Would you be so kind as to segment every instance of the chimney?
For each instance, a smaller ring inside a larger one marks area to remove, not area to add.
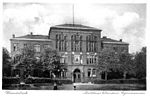
[[[13,34],[12,37],[15,38],[15,34]]]
[[[107,36],[103,36],[103,38],[107,38]]]
[[[122,39],[118,40],[121,42],[122,42]]]
[[[31,32],[30,35],[33,35],[33,32]]]

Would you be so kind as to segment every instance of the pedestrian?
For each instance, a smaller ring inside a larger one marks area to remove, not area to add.
[[[76,90],[76,86],[74,84],[73,88],[74,86],[74,90]]]
[[[76,90],[76,86],[74,82],[73,85],[74,90]]]
[[[57,90],[57,84],[58,83],[54,82],[54,86],[53,90]]]

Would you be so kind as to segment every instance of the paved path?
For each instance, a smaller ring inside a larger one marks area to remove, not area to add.
[[[63,85],[59,87],[58,86],[59,90],[74,90],[74,86],[76,86],[76,90],[146,90],[146,86],[141,84],[99,84],[85,83],[73,83],[75,84],[71,84]]]
[[[101,84],[85,83],[74,83],[72,84],[66,84],[58,85],[58,90],[74,90],[74,86],[76,86],[76,90],[146,90],[146,85],[142,84]],[[54,86],[51,84],[38,84],[36,85],[30,84],[30,86],[27,86],[24,88],[13,86],[7,89],[14,90],[53,90]]]

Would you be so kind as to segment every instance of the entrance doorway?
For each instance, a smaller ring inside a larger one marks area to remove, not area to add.
[[[81,82],[81,73],[79,69],[75,69],[73,73],[73,81],[76,82]]]

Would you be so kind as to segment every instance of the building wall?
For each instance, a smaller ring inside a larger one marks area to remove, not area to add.
[[[108,48],[113,50],[119,53],[124,52],[128,52],[128,44],[119,44],[115,43],[117,44],[113,43],[104,43],[103,46],[103,48]]]
[[[50,35],[50,39],[54,40],[53,41],[54,46],[56,46],[55,42],[56,40],[56,35],[59,34],[67,35],[67,39],[68,43],[67,51],[61,51],[57,50],[59,53],[63,55],[64,54],[68,57],[67,62],[68,67],[67,68],[68,72],[67,73],[67,77],[72,80],[73,80],[73,73],[75,69],[79,69],[81,72],[81,79],[82,77],[81,81],[88,81],[89,77],[88,79],[88,71],[89,67],[91,69],[96,69],[95,67],[97,66],[93,66],[96,64],[87,64],[87,56],[90,55],[88,56],[96,54],[98,55],[100,53],[101,49],[101,32],[99,31],[84,31],[80,30],[82,31],[74,30],[55,29],[51,29]],[[87,52],[86,47],[86,38],[89,34],[90,35],[92,34],[98,37],[98,41],[97,39],[98,45],[98,50],[95,52]],[[71,37],[73,34],[77,34],[78,33],[80,35],[82,35],[82,42],[83,40],[82,47],[82,51],[80,52],[75,52],[71,50]],[[72,58],[73,55],[82,55],[83,57],[83,62],[81,65],[80,63],[74,64]],[[68,54],[65,54],[66,53]]]
[[[42,51],[44,51],[44,45],[48,45],[47,44],[51,46],[53,49],[53,45],[51,41],[43,41],[45,42],[41,41],[39,41],[33,40],[35,41],[27,40],[19,40],[11,39],[11,56],[14,57],[15,55],[20,53],[22,48],[26,47],[24,45],[24,44],[28,44],[26,45],[29,46],[33,48],[35,47],[33,46],[37,44],[40,45],[40,50],[41,52],[39,53],[37,53],[37,55],[38,57]],[[13,51],[13,47],[15,47],[12,45],[17,44],[18,49],[17,47],[18,50],[17,51]]]
[[[91,64],[87,64],[87,57],[90,56],[94,56],[94,55],[98,56],[103,48],[109,48],[114,50],[116,48],[118,49],[115,51],[119,52],[119,53],[124,51],[125,49],[128,53],[128,44],[107,43],[103,43],[103,47],[102,49],[101,42],[101,32],[99,31],[81,30],[77,30],[59,29],[55,28],[57,29],[52,29],[50,30],[49,39],[52,41],[39,41],[33,40],[35,41],[29,40],[19,40],[11,39],[11,51],[12,57],[19,53],[20,50],[16,51],[13,51],[13,44],[16,43],[18,44],[18,49],[22,49],[24,46],[24,44],[27,44],[33,46],[36,44],[39,44],[40,46],[41,52],[43,51],[44,47],[44,45],[49,44],[53,50],[54,49],[55,49],[57,50],[60,56],[64,56],[66,59],[66,63],[68,67],[67,68],[67,72],[66,74],[67,78],[73,81],[74,77],[73,76],[75,69],[79,69],[80,70],[81,78],[81,83],[82,81],[86,82],[90,81],[92,78],[88,76],[88,70],[91,69],[91,70],[96,69],[96,66],[95,66],[98,62]],[[95,52],[87,52],[86,45],[86,37],[92,34],[98,37],[98,41],[97,39],[98,45],[97,43],[98,50]],[[71,50],[71,37],[73,34],[77,34],[82,35],[82,51],[78,52],[75,52]],[[68,43],[67,46],[67,50],[63,51],[56,49],[56,37],[57,34],[62,34],[67,35],[67,39],[66,37]],[[82,56],[82,63],[72,63],[74,62],[72,57],[75,55],[79,55]],[[94,78],[99,77],[97,78],[101,78],[100,74],[96,71],[96,77],[92,77]],[[36,55],[39,56],[40,54],[40,53]]]

